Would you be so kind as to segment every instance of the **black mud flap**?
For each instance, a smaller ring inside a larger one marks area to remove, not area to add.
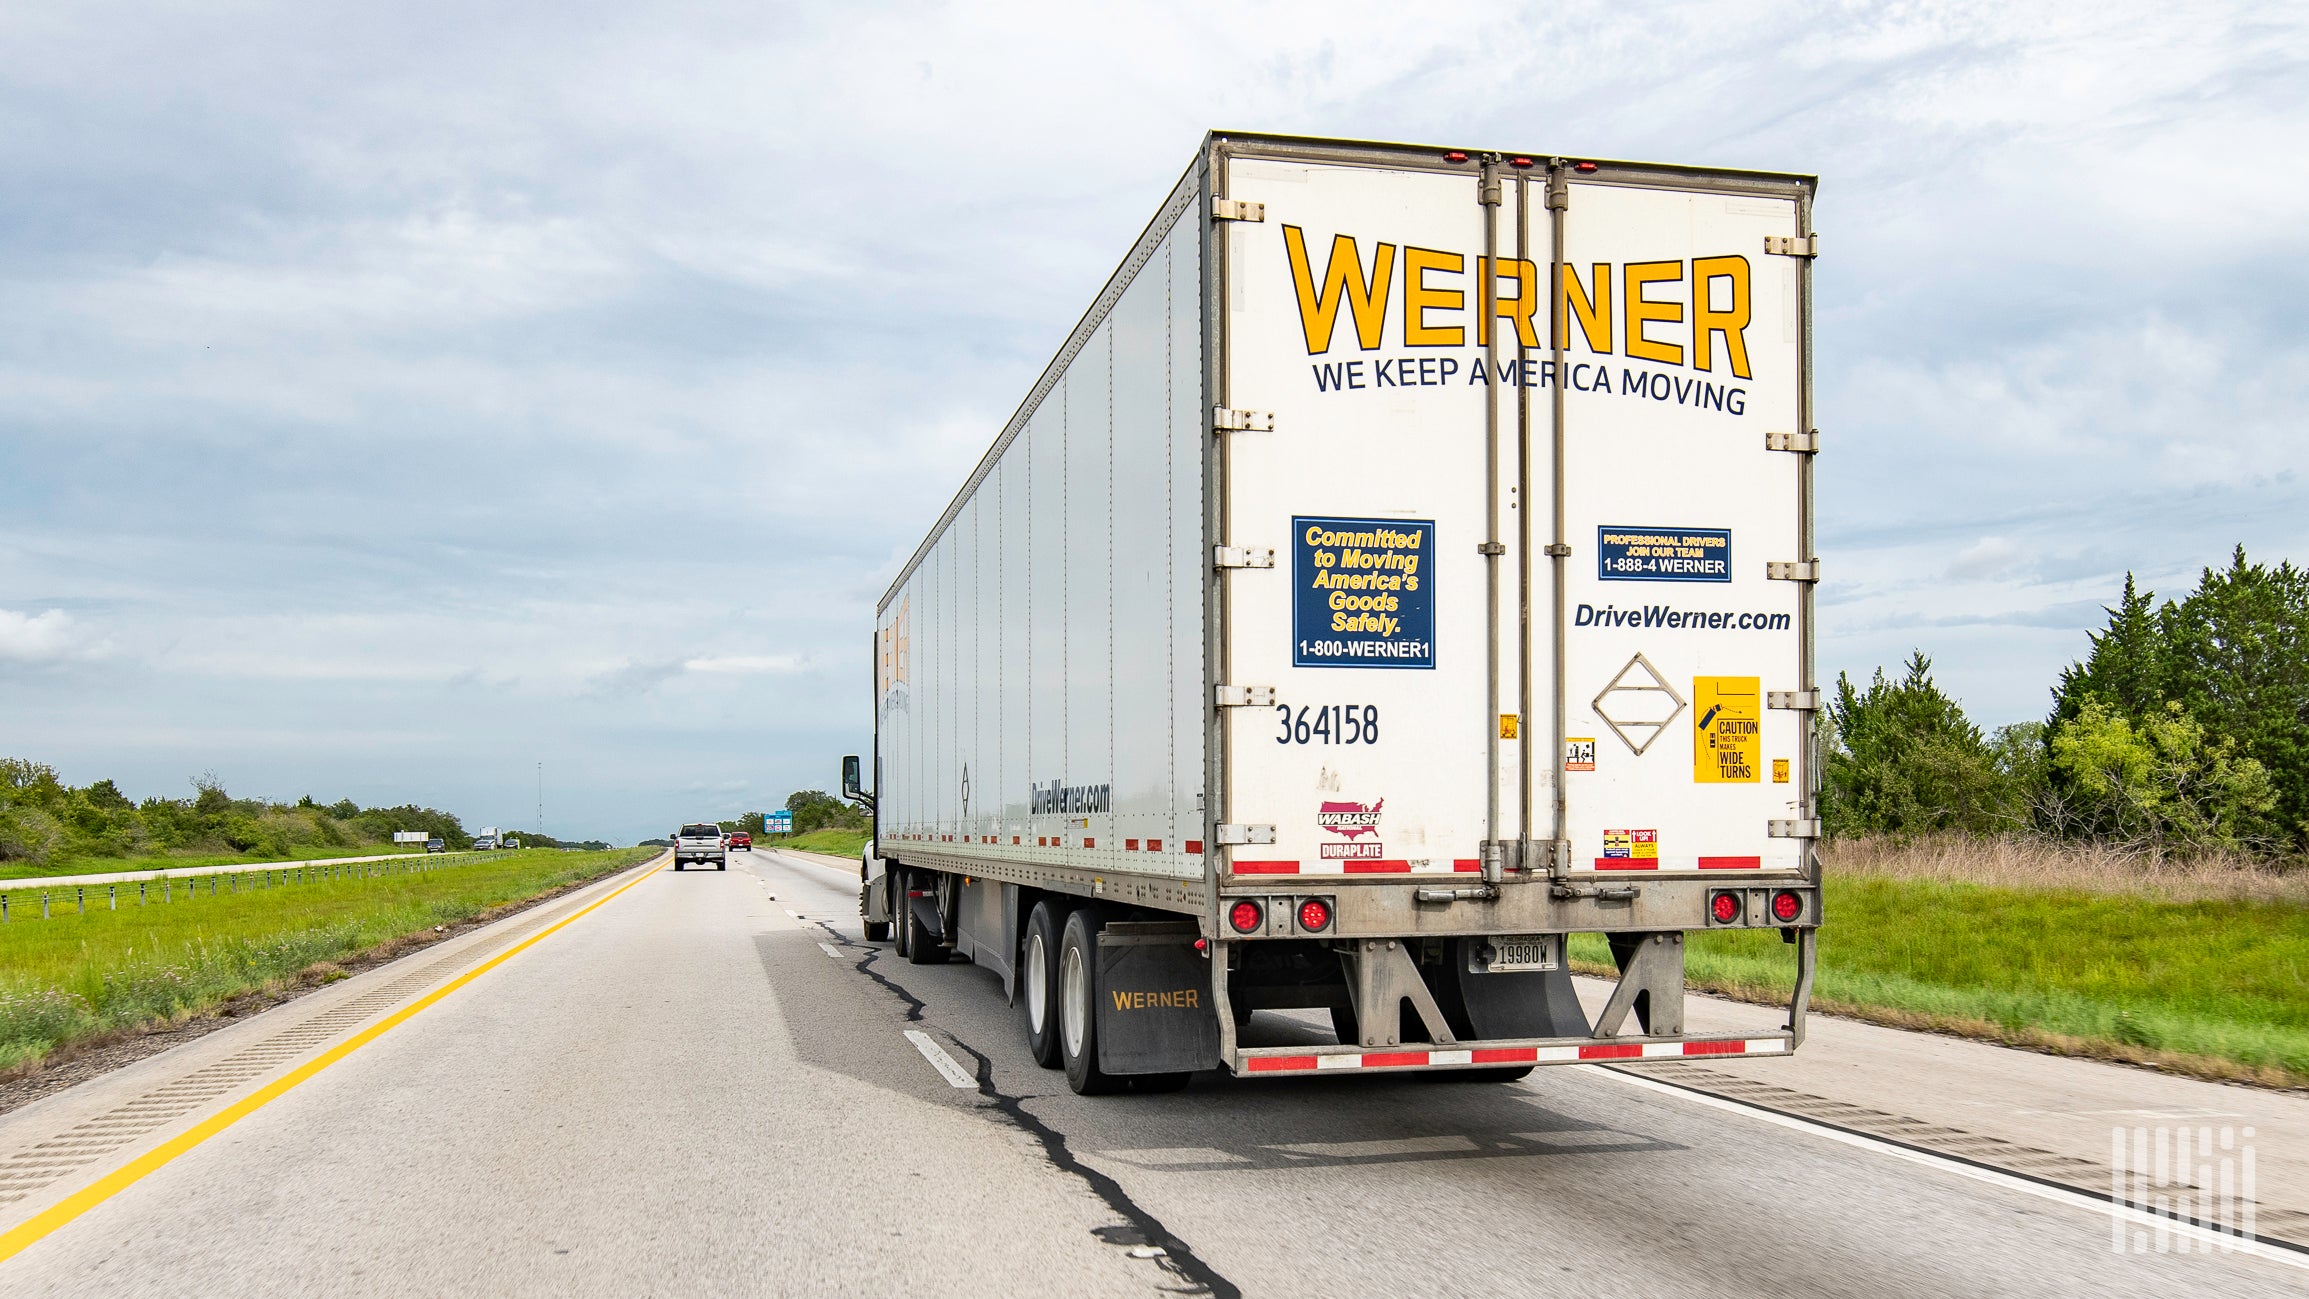
[[[1197,934],[1192,924],[1114,922],[1105,926],[1096,936],[1096,987],[1098,1064],[1102,1071],[1116,1075],[1169,1073],[1211,1069],[1219,1066],[1219,1030],[1210,992],[1211,963],[1192,947]]]
[[[940,936],[940,945],[944,945],[945,927],[934,892],[926,891],[923,896],[909,896],[905,900],[916,920],[918,931]]]
[[[1467,946],[1485,941],[1480,938],[1461,938],[1450,944],[1445,967],[1430,970],[1430,986],[1455,1033],[1472,1040],[1587,1037],[1592,1028],[1565,969],[1497,973],[1477,972]]]

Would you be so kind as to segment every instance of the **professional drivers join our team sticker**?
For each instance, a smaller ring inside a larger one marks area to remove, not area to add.
[[[1435,667],[1433,571],[1435,548],[1433,520],[1316,517],[1293,517],[1293,665],[1303,667],[1430,668]]]

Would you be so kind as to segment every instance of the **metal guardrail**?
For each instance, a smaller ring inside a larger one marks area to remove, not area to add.
[[[180,892],[187,901],[199,895],[199,883],[208,882],[210,896],[247,893],[291,885],[422,874],[451,864],[446,855],[429,854],[404,858],[359,862],[277,865],[172,877],[164,873],[155,878],[133,881],[136,906],[172,904]],[[118,911],[122,893],[131,883],[100,885],[76,885],[67,890],[60,888],[0,888],[0,924],[32,919],[28,908],[11,904],[26,893],[39,895],[39,920],[51,919],[55,900],[61,896],[77,915],[87,913],[91,890],[101,890],[100,905]]]

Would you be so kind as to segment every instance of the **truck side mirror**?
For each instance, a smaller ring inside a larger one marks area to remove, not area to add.
[[[857,798],[863,793],[861,777],[861,763],[858,755],[846,755],[842,760],[842,785],[844,796],[853,799]]]

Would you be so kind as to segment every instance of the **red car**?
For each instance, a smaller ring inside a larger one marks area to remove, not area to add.
[[[750,833],[740,831],[730,833],[727,837],[727,848],[732,849],[743,849],[750,852],[752,848]]]

